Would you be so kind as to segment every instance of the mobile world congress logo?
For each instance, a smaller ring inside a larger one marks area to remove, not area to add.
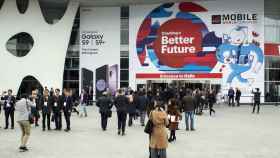
[[[224,14],[216,15],[212,15],[212,24],[256,24],[258,19],[258,15],[254,13],[252,14],[247,13],[243,14],[244,13],[239,13],[237,14]]]

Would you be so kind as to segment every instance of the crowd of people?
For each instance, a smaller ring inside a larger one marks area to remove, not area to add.
[[[134,91],[130,89],[125,90],[121,89],[113,96],[107,91],[103,92],[103,96],[97,100],[96,104],[99,108],[101,119],[101,129],[106,132],[108,119],[112,116],[112,109],[115,105],[117,113],[118,125],[117,134],[124,136],[126,133],[126,124],[128,121],[128,126],[133,126],[134,122],[138,117],[141,126],[145,126],[146,121],[146,117],[153,122],[153,132],[149,134],[150,145],[150,158],[162,158],[166,157],[166,149],[168,142],[176,141],[176,132],[179,128],[178,125],[184,113],[185,117],[185,131],[195,131],[195,122],[194,115],[202,115],[204,109],[209,108],[211,117],[215,112],[213,106],[216,101],[216,94],[214,90],[206,90],[202,91],[198,89],[193,90],[183,88],[179,89],[169,88],[163,90],[157,89],[153,91],[151,90],[139,89],[139,91]],[[169,137],[167,137],[166,128],[168,128],[170,132]],[[129,117],[127,122],[127,116]]]
[[[88,96],[84,89],[77,100],[78,102],[74,99],[73,94],[71,89],[64,89],[61,94],[60,89],[55,89],[51,88],[50,91],[46,86],[41,94],[38,89],[32,90],[31,95],[23,94],[19,97],[21,98],[17,98],[13,95],[12,90],[8,90],[8,92],[3,92],[1,98],[0,113],[2,109],[2,105],[5,115],[5,125],[4,129],[8,130],[10,125],[10,129],[14,129],[15,119],[14,121],[15,116],[14,115],[15,111],[18,111],[17,121],[22,131],[22,136],[21,140],[22,142],[20,148],[21,151],[28,151],[26,144],[30,134],[30,128],[33,123],[35,127],[39,127],[40,123],[39,120],[41,119],[42,132],[48,130],[48,131],[53,130],[51,127],[51,122],[53,122],[55,127],[54,130],[61,131],[62,129],[62,114],[66,123],[64,131],[68,133],[71,129],[71,113],[76,112],[79,116],[83,116],[87,117],[87,112],[86,108],[88,100]],[[76,109],[78,104],[80,109]]]
[[[169,87],[163,90],[161,89],[140,89],[134,92],[131,88],[119,89],[114,95],[108,90],[104,91],[101,97],[96,100],[96,105],[99,109],[101,120],[101,129],[106,132],[108,119],[112,117],[112,108],[115,106],[117,117],[117,135],[126,136],[126,128],[127,121],[129,127],[133,126],[138,117],[140,125],[146,128],[146,118],[153,123],[153,132],[149,134],[150,146],[150,157],[155,158],[159,157],[162,158],[166,157],[166,150],[168,142],[176,141],[176,131],[179,130],[178,124],[185,116],[185,131],[195,131],[195,115],[202,115],[205,109],[209,109],[209,115],[211,116],[216,113],[213,107],[217,100],[217,95],[215,90],[209,89],[202,90],[198,89],[178,88],[180,89]],[[29,150],[26,146],[30,134],[30,130],[32,123],[36,127],[40,127],[40,117],[41,121],[42,131],[51,130],[51,122],[53,122],[55,127],[54,130],[58,131],[62,130],[62,116],[65,121],[65,127],[64,131],[69,132],[71,129],[71,113],[74,112],[79,116],[88,117],[87,109],[90,99],[87,91],[82,89],[81,93],[78,98],[74,97],[71,89],[64,89],[61,94],[60,89],[49,89],[45,87],[41,94],[38,89],[33,90],[29,96],[24,94],[17,100],[10,89],[2,94],[1,101],[5,115],[5,125],[4,129],[9,129],[9,125],[14,130],[14,114],[15,110],[19,111],[19,115],[17,121],[22,131],[22,134],[20,150],[25,151]],[[237,87],[235,92],[231,87],[228,91],[228,106],[234,106],[234,99],[239,107],[241,92]],[[254,93],[254,103],[253,114],[255,111],[255,107],[258,106],[257,113],[259,113],[260,107],[260,93],[258,87]],[[169,136],[166,132],[166,127],[170,131]]]

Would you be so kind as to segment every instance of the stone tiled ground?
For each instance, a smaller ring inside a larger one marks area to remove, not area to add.
[[[180,129],[177,133],[177,142],[170,144],[167,151],[169,158],[280,158],[280,107],[270,106],[262,107],[260,115],[251,114],[251,107],[247,106],[236,108],[231,108],[223,106],[215,106],[217,114],[211,118],[206,110],[205,115],[196,117],[196,132],[186,132],[183,121],[180,125]],[[40,128],[32,128],[32,133],[29,144],[30,148],[30,152],[22,153],[18,152],[19,140],[20,132],[18,127],[14,130],[8,130],[0,129],[0,158],[144,158],[148,157],[148,137],[143,131],[138,122],[134,126],[127,129],[127,135],[123,137],[116,134],[116,115],[114,112],[111,120],[110,118],[108,131],[104,132],[100,129],[100,119],[96,107],[89,107],[89,117],[85,118],[79,118],[75,115],[73,115],[72,131],[68,133],[55,131],[47,132],[42,132]],[[1,125],[3,126],[3,116],[3,112],[1,115]]]

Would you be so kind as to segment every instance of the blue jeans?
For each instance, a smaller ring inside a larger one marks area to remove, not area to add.
[[[80,117],[83,113],[84,116],[88,116],[87,115],[86,103],[85,105],[84,103],[80,105]]]
[[[186,111],[185,114],[185,120],[186,128],[187,130],[192,129],[194,129],[194,111]],[[189,125],[189,119],[190,121],[190,128]]]
[[[141,125],[144,125],[145,123],[146,111],[140,111],[140,121]]]
[[[167,149],[155,149],[151,148],[151,158],[166,158],[167,157],[166,150]]]

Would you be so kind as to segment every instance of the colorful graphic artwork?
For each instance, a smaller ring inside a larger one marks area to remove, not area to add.
[[[237,78],[239,82],[244,83],[248,83],[248,79],[245,78],[241,76],[241,74],[250,70],[253,68],[253,73],[258,73],[260,70],[262,66],[264,61],[264,57],[262,49],[259,46],[259,42],[255,40],[254,40],[250,42],[248,40],[248,36],[247,27],[238,26],[232,30],[230,34],[231,35],[226,35],[224,36],[229,38],[223,40],[226,41],[218,47],[217,56],[218,61],[225,64],[229,65],[232,71],[229,75],[226,81],[227,83],[231,83],[235,77],[236,78]],[[258,33],[252,32],[252,36],[257,37],[258,37]]]
[[[248,79],[241,74],[253,69],[253,73],[258,73],[263,65],[264,57],[262,49],[260,47],[260,41],[258,41],[259,34],[255,31],[249,30],[245,23],[243,26],[242,24],[230,25],[232,28],[230,32],[222,32],[223,37],[218,37],[216,32],[209,30],[208,26],[204,23],[202,19],[194,14],[197,13],[208,12],[208,10],[200,5],[190,2],[182,2],[175,5],[177,3],[166,3],[152,10],[145,18],[139,28],[136,41],[136,50],[139,61],[142,67],[149,67],[151,63],[161,72],[172,72],[195,73],[212,73],[218,62],[222,64],[218,71],[222,74],[225,67],[229,67],[231,72],[227,76],[226,82],[230,83],[235,79],[242,83],[247,83]]]

